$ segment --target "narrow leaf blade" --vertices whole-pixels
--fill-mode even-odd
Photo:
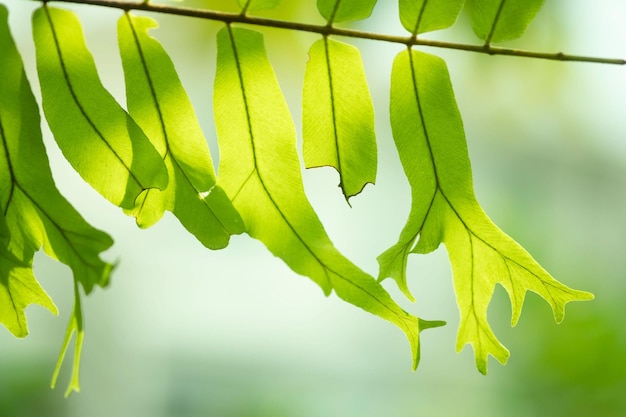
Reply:
[[[220,182],[243,218],[249,234],[263,242],[274,255],[279,257],[293,270],[312,279],[328,294],[334,289],[339,297],[400,327],[410,341],[415,367],[419,358],[419,325],[426,327],[444,324],[440,322],[422,322],[401,309],[375,280],[344,257],[334,247],[304,193],[299,163],[295,147],[295,129],[272,68],[266,56],[262,35],[253,31],[227,26],[218,33],[218,53],[214,95],[215,118],[221,152],[220,165]]]
[[[309,51],[309,60],[306,67],[303,92],[303,147],[304,161],[307,168],[326,166],[333,166],[340,174],[340,186],[346,199],[360,193],[367,183],[375,183],[377,164],[377,153],[374,126],[374,111],[359,51],[353,46],[326,38],[313,43]]]
[[[74,13],[45,5],[34,12],[33,19],[33,31],[35,42],[38,69],[46,118],[58,144],[66,158],[84,179],[113,204],[129,209],[133,207],[137,197],[143,190],[151,188],[165,189],[168,180],[166,168],[158,153],[141,130],[101,84],[93,59],[85,44],[80,22]]]
[[[159,150],[167,166],[170,183],[166,190],[151,189],[144,192],[131,212],[141,227],[149,227],[161,218],[165,210],[172,211],[190,233],[208,248],[217,249],[227,246],[231,234],[243,233],[243,222],[225,193],[221,192],[216,184],[216,178],[209,149],[191,103],[179,79],[173,63],[159,42],[147,33],[158,25],[153,19],[133,16],[126,12],[118,22],[118,36],[125,77],[128,109],[133,118],[147,134],[155,148]]]
[[[34,278],[32,268],[33,254],[43,246],[45,252],[53,259],[57,259],[70,267],[73,273],[75,292],[81,284],[87,294],[95,285],[104,286],[108,284],[113,265],[102,261],[99,254],[114,243],[108,235],[90,226],[56,189],[50,170],[41,135],[39,110],[24,71],[23,64],[8,30],[6,9],[0,6],[0,52],[3,58],[0,62],[0,125],[0,199],[2,243],[7,244],[0,247],[0,321],[18,336],[25,336],[27,332],[26,321],[22,310],[30,303],[38,303],[56,314],[56,307]],[[75,350],[74,375],[69,390],[78,389],[78,371],[82,338],[82,323]],[[80,314],[75,308],[73,316]]]
[[[75,340],[73,362],[71,378],[65,393],[65,397],[68,397],[71,393],[80,391],[80,382],[79,378],[80,362],[84,337],[84,327],[80,294],[78,286],[74,284],[74,293],[75,299],[72,314],[70,317],[61,349],[53,374],[51,382],[51,388],[55,388],[62,365],[66,354],[73,336],[75,335]]]

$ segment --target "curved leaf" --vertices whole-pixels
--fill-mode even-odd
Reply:
[[[158,221],[166,210],[172,211],[190,233],[208,248],[217,249],[227,246],[231,234],[243,233],[243,222],[226,195],[216,184],[216,178],[209,149],[191,103],[181,83],[171,60],[159,42],[148,34],[149,29],[157,27],[155,20],[145,17],[135,17],[126,12],[118,22],[119,43],[126,82],[127,103],[130,114],[148,136],[165,161],[170,181],[168,188],[164,191],[153,189],[147,190],[140,196],[132,213],[141,227],[149,227]]]
[[[317,7],[321,15],[326,19],[329,24],[339,22],[361,20],[370,16],[377,0],[317,0]]]
[[[470,165],[462,122],[457,108],[445,62],[438,57],[415,51],[404,51],[398,55],[393,65],[391,93],[391,123],[394,137],[404,169],[412,188],[413,203],[408,221],[400,236],[398,243],[380,256],[380,279],[393,276],[400,288],[410,297],[406,282],[406,260],[410,252],[425,253],[432,251],[442,242],[446,245],[452,266],[455,290],[461,318],[457,341],[458,351],[468,342],[474,346],[477,368],[486,374],[488,354],[505,363],[509,354],[493,333],[487,321],[487,308],[496,284],[501,284],[508,292],[512,305],[512,325],[518,321],[526,291],[530,290],[540,295],[551,305],[557,323],[563,319],[565,303],[572,301],[593,299],[593,295],[587,292],[572,290],[554,279],[517,243],[494,225],[481,208],[474,195]]]
[[[42,247],[47,254],[69,266],[73,272],[75,290],[78,295],[78,282],[88,294],[95,285],[107,286],[113,266],[100,260],[99,254],[114,243],[108,235],[90,226],[56,189],[50,170],[41,135],[39,110],[24,71],[20,57],[8,30],[6,10],[0,6],[0,52],[4,58],[0,62],[0,125],[0,207],[9,237],[7,245],[0,248],[0,313],[0,321],[19,337],[27,334],[26,320],[22,311],[27,305],[34,302],[42,305],[56,314],[56,308],[34,278],[32,271],[33,254]],[[79,302],[74,309],[68,329],[69,336],[77,327],[80,331],[76,341],[73,377],[67,393],[79,389],[78,376],[82,335],[82,315]],[[53,384],[69,342],[68,337],[63,346]]]
[[[218,51],[214,96],[215,118],[221,153],[219,182],[230,197],[244,220],[249,234],[263,242],[274,255],[280,257],[293,270],[312,279],[328,294],[334,289],[339,297],[395,324],[403,330],[410,342],[415,367],[419,359],[419,330],[444,324],[440,322],[426,322],[408,314],[398,306],[380,284],[348,260],[335,249],[304,193],[299,163],[295,147],[296,135],[292,120],[271,66],[267,59],[262,35],[257,32],[228,26],[217,33]]]
[[[303,92],[303,154],[306,167],[333,166],[340,175],[340,186],[346,199],[360,193],[366,184],[375,182],[377,166],[377,153],[374,126],[374,111],[359,51],[353,46],[326,38],[313,43],[309,51],[309,60],[306,67]]]
[[[154,188],[165,189],[168,180],[165,166],[158,153],[138,126],[103,87],[98,77],[94,61],[85,44],[80,23],[75,14],[69,11],[43,6],[35,11],[33,18],[33,30],[36,49],[37,65],[43,100],[43,106],[47,121],[63,154],[81,176],[109,201],[126,209],[132,208],[139,193],[145,189]]]
[[[444,1],[428,0],[399,0],[399,15],[403,27],[414,35],[421,33],[448,28],[454,24],[463,6],[464,0],[448,0]]]
[[[475,34],[487,44],[508,40],[516,39],[522,35],[543,4],[543,0],[471,0],[472,9],[472,26]]]

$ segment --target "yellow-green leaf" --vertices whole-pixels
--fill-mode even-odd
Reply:
[[[306,67],[303,92],[303,154],[306,167],[333,166],[340,174],[340,186],[346,199],[360,193],[366,184],[375,182],[377,166],[377,153],[374,126],[374,111],[359,51],[353,46],[326,38],[313,43],[309,51],[309,60]]]
[[[448,0],[444,1],[432,0],[399,0],[399,15],[403,27],[414,35],[421,33],[448,28],[454,24],[463,6],[464,0]]]
[[[31,263],[25,263],[20,260],[4,246],[0,246],[0,321],[15,337],[25,337],[28,333],[27,319],[24,310],[29,304],[37,304],[44,307],[54,314],[58,314],[56,306],[34,277]]]
[[[237,0],[241,8],[247,12],[252,11],[272,9],[278,6],[281,2],[281,0]]]
[[[471,170],[462,122],[457,108],[445,62],[438,57],[415,51],[404,51],[397,56],[393,64],[390,109],[393,134],[405,172],[411,185],[413,203],[407,224],[402,231],[398,242],[379,257],[381,279],[392,277],[397,281],[400,288],[410,297],[406,281],[406,263],[409,252],[426,253],[432,251],[442,242],[446,245],[452,266],[455,290],[461,318],[457,341],[458,351],[467,343],[474,345],[477,368],[484,374],[487,370],[487,356],[492,355],[504,364],[510,354],[493,333],[487,320],[487,309],[496,284],[501,284],[508,292],[512,306],[512,325],[518,321],[526,291],[536,292],[550,304],[557,322],[563,319],[565,304],[572,301],[593,299],[592,294],[571,289],[557,281],[547,272],[518,244],[493,224],[478,204],[473,189]]]
[[[55,388],[58,377],[68,348],[74,334],[76,335],[73,356],[73,362],[71,378],[65,393],[66,397],[70,395],[73,391],[80,392],[79,372],[80,368],[80,362],[84,337],[84,328],[82,310],[79,288],[76,282],[74,284],[74,304],[72,314],[70,318],[62,345],[60,354],[56,364],[51,383],[51,388]]]
[[[0,321],[12,332],[18,336],[26,336],[27,330],[23,309],[30,303],[37,303],[56,313],[56,308],[34,278],[32,271],[33,254],[42,247],[51,258],[57,259],[70,267],[73,273],[75,290],[78,295],[78,282],[88,294],[95,285],[104,286],[108,284],[113,265],[102,261],[99,254],[112,245],[113,241],[108,235],[90,226],[56,189],[50,170],[41,135],[39,110],[24,71],[22,62],[8,29],[6,8],[0,7],[0,53],[3,58],[0,62],[0,125],[0,207],[2,214],[3,243],[0,247]],[[76,341],[73,377],[68,392],[78,389],[78,378],[80,351],[82,340],[82,315],[79,302],[71,316],[68,333],[77,328],[75,323],[81,323],[79,327],[80,333]],[[65,341],[59,360],[59,367],[70,338]]]
[[[327,21],[330,24],[338,22],[361,20],[370,16],[377,0],[317,0],[317,7],[320,13]]]
[[[214,111],[220,149],[219,181],[241,215],[251,236],[261,240],[274,255],[279,257],[295,272],[307,276],[320,285],[326,294],[334,290],[339,297],[395,324],[404,332],[410,342],[415,367],[419,358],[419,330],[444,323],[423,321],[407,313],[398,306],[380,284],[339,253],[330,240],[316,214],[305,196],[295,144],[296,140],[295,128],[288,109],[266,54],[262,35],[254,31],[227,26],[217,34],[218,52],[214,96]]]
[[[469,4],[472,8],[472,26],[475,33],[480,39],[485,40],[487,44],[508,40],[516,39],[522,35],[543,4],[543,0],[471,0]]]
[[[146,191],[138,198],[136,206],[129,212],[135,216],[140,227],[149,227],[158,221],[166,210],[172,211],[190,233],[208,248],[217,249],[227,246],[230,235],[243,232],[243,222],[227,196],[216,184],[216,178],[209,149],[191,103],[179,79],[173,63],[159,42],[148,34],[149,29],[157,27],[155,20],[145,17],[135,17],[126,12],[118,22],[119,43],[126,82],[127,103],[130,114],[148,136],[165,161],[170,179],[168,188],[163,191],[152,189]]]
[[[37,67],[42,93],[44,110],[48,123],[63,154],[81,176],[106,198],[114,204],[130,210],[133,206],[137,197],[143,190],[151,188],[165,189],[168,181],[166,168],[160,156],[142,131],[102,85],[99,79],[93,59],[85,44],[80,22],[74,12],[43,6],[35,11],[33,18],[33,30],[36,49]]]

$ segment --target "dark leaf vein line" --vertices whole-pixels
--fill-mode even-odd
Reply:
[[[105,136],[98,128],[94,122],[87,113],[78,96],[70,79],[69,73],[67,69],[54,23],[48,9],[47,4],[43,5],[50,27],[59,61],[65,81],[68,87],[68,89],[77,107],[85,119],[96,134],[121,163],[124,168],[128,171],[129,175],[141,188],[145,188],[128,165],[125,162],[107,140]]]
[[[291,231],[320,265],[324,268],[327,278],[329,277],[328,272],[332,273],[337,277],[342,280],[357,288],[381,305],[391,313],[399,318],[406,324],[406,318],[394,311],[377,297],[356,283],[347,279],[324,263],[300,235],[291,223],[285,216],[282,210],[269,191],[266,186],[261,172],[259,171],[256,159],[256,150],[248,101],[237,46],[231,25],[227,23],[227,27],[236,68],[239,80],[240,88],[246,114],[247,124],[251,147],[253,153],[254,169],[251,176],[255,173],[265,193],[270,201]]]
[[[142,46],[137,34],[136,29],[129,14],[127,12],[125,15],[128,21],[142,66],[143,71],[149,86],[151,98],[158,116],[161,131],[163,135],[166,148],[165,155],[161,158],[165,161],[169,158],[174,166],[182,176],[190,188],[200,195],[200,190],[197,189],[185,171],[178,162],[170,148],[169,135],[162,110],[158,98],[156,90]],[[224,230],[228,230],[220,218],[208,204],[206,200],[202,199],[203,204]],[[160,190],[152,189],[148,189],[142,203],[142,210],[146,202],[148,194],[152,192],[163,192]]]

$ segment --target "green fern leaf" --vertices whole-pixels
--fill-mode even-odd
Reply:
[[[70,395],[73,391],[80,392],[79,372],[80,368],[80,362],[82,351],[82,347],[84,339],[84,328],[81,301],[79,288],[75,280],[74,285],[74,304],[72,313],[67,327],[60,354],[55,367],[52,378],[51,387],[55,387],[63,362],[73,336],[76,335],[75,339],[72,372],[69,384],[65,392],[66,397]]]
[[[166,209],[172,211],[190,233],[208,248],[217,249],[227,246],[231,234],[243,233],[243,222],[226,195],[216,183],[216,178],[209,149],[191,104],[170,58],[157,40],[148,35],[148,31],[158,26],[154,20],[146,17],[136,17],[126,13],[119,19],[118,28],[120,48],[126,83],[127,104],[130,114],[148,136],[165,161],[170,181],[168,188],[163,191],[152,189],[144,191],[137,201],[136,207],[130,213],[136,216],[138,225],[148,227],[159,221]]]
[[[361,20],[370,16],[377,0],[317,0],[317,7],[321,15],[326,19],[329,24],[340,22]]]
[[[333,166],[340,174],[340,185],[346,200],[362,191],[366,184],[375,182],[377,166],[377,153],[374,126],[374,111],[359,51],[353,46],[326,38],[313,43],[309,51],[309,60],[306,67],[303,92],[303,154],[306,167]]]
[[[293,270],[312,279],[329,295],[333,289],[339,297],[395,324],[405,333],[411,345],[415,367],[419,358],[419,331],[425,328],[442,325],[442,322],[427,322],[410,315],[398,306],[380,284],[339,253],[333,245],[304,193],[295,143],[296,139],[295,128],[271,66],[267,59],[262,35],[258,32],[227,26],[217,34],[218,53],[214,95],[215,118],[221,153],[219,182],[230,197],[244,220],[249,234],[263,242],[274,255],[279,257]]]
[[[103,87],[98,77],[94,61],[85,44],[80,23],[75,14],[69,11],[43,6],[35,11],[33,18],[33,30],[36,49],[37,65],[43,100],[43,106],[47,121],[63,154],[81,176],[106,198],[114,204],[132,210],[137,197],[143,190],[151,188],[165,189],[168,181],[166,168],[160,156],[145,135],[132,119]]]
[[[487,43],[498,42],[515,39],[522,35],[543,4],[543,0],[471,0],[470,5],[472,8],[472,27],[476,35]]]
[[[403,27],[414,35],[421,33],[448,28],[454,24],[459,14],[464,3],[464,0],[449,0],[445,1],[427,0],[399,0],[399,15]]]
[[[20,260],[3,245],[0,249],[0,306],[0,323],[6,327],[13,335],[20,338],[28,335],[27,321],[24,310],[29,304],[37,304],[47,309],[57,316],[58,311],[53,302],[34,277],[31,263],[25,263]]]
[[[33,254],[42,247],[51,258],[57,259],[70,267],[73,273],[77,298],[79,282],[88,294],[95,285],[107,286],[113,266],[102,261],[98,255],[112,245],[113,241],[108,235],[90,226],[56,189],[50,170],[41,135],[39,110],[23,68],[22,62],[8,29],[6,8],[0,7],[0,52],[5,59],[0,61],[0,126],[0,206],[3,215],[4,243],[0,250],[0,256],[3,261],[0,265],[0,321],[12,332],[18,336],[26,336],[27,328],[23,310],[29,303],[38,303],[56,314],[56,307],[34,278],[32,271]],[[53,380],[53,386],[72,334],[77,329],[73,376],[67,393],[79,389],[78,376],[82,336],[82,314],[78,298]]]
[[[400,236],[398,243],[380,256],[380,278],[393,277],[406,295],[411,297],[406,282],[406,263],[409,252],[427,253],[437,248],[442,241],[446,245],[452,266],[455,290],[461,318],[457,341],[458,351],[468,342],[474,346],[477,367],[482,374],[487,372],[487,355],[493,355],[503,364],[510,354],[496,338],[487,321],[487,308],[497,283],[501,284],[508,292],[512,305],[512,325],[518,321],[526,291],[530,290],[542,296],[552,307],[557,323],[563,319],[565,304],[570,301],[593,299],[592,294],[571,289],[555,280],[521,247],[493,224],[478,204],[474,195],[470,165],[461,118],[456,105],[445,62],[438,57],[415,51],[406,51],[399,54],[393,64],[391,94],[391,123],[394,137],[403,166],[412,187],[413,204],[408,221]]]

